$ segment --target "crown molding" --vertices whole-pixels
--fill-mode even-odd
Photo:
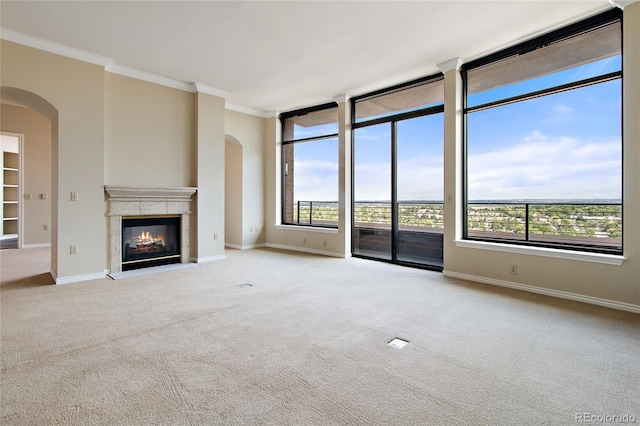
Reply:
[[[280,112],[276,110],[272,110],[274,111],[270,111],[266,112],[265,117],[266,118],[276,118],[279,116]]]
[[[52,53],[62,56],[105,67],[112,62],[112,59],[82,50],[28,35],[12,30],[0,27],[0,38],[5,40]]]
[[[193,93],[193,85],[188,83],[164,77],[154,74],[119,65],[112,62],[105,67],[105,71],[148,82]]]
[[[255,116],[262,118],[269,118],[268,112],[249,107],[244,106],[227,102],[225,105],[226,109]]]
[[[196,82],[193,85],[193,92],[203,93],[223,98],[229,97],[229,92]]]
[[[85,62],[91,63],[103,67],[105,71],[152,83],[189,92],[201,92],[225,98],[230,93],[215,88],[197,83],[192,84],[124,66],[114,63],[113,59],[64,45],[28,35],[12,30],[0,27],[0,38],[51,53]]]
[[[609,3],[614,6],[624,10],[625,7],[638,2],[640,0],[609,0]]]
[[[462,62],[461,58],[457,57],[446,61],[437,65],[437,68],[443,73],[454,70],[459,70],[462,64]]]
[[[346,103],[349,99],[349,96],[346,94],[341,94],[333,96],[333,100],[337,102],[338,104],[342,103]]]

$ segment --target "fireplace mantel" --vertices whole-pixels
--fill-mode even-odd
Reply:
[[[109,213],[108,211],[109,222],[110,260],[110,273],[122,272],[122,217],[177,215],[181,215],[181,263],[189,263],[190,255],[190,220],[192,196],[198,188],[190,187],[167,188],[161,187],[105,186],[105,191],[108,195]]]

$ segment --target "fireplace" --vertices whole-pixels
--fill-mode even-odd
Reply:
[[[196,192],[196,188],[189,187],[171,188],[160,188],[113,186],[104,186],[108,197],[109,267],[110,274],[118,273],[124,270],[155,266],[162,263],[189,263],[191,247],[190,237],[191,207],[192,197]],[[135,228],[125,232],[126,227]]]
[[[180,263],[181,258],[180,243],[180,216],[171,216],[167,217],[122,217],[122,270],[128,270],[175,263]]]

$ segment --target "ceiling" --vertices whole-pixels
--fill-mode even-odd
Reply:
[[[293,109],[329,101],[336,94],[356,95],[438,72],[437,65],[456,57],[468,61],[519,41],[611,8],[608,0],[580,1],[335,1],[37,1],[11,1],[1,0],[0,11],[3,38],[36,46],[47,46],[96,55],[96,63],[101,63],[114,72],[133,71],[147,73],[185,83],[194,83],[212,93],[225,97],[227,103],[260,114]]]

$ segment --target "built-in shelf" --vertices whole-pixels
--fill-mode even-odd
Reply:
[[[13,152],[3,151],[2,160],[2,224],[2,231],[0,235],[4,236],[11,235],[17,235],[18,231],[19,201],[19,154]]]

